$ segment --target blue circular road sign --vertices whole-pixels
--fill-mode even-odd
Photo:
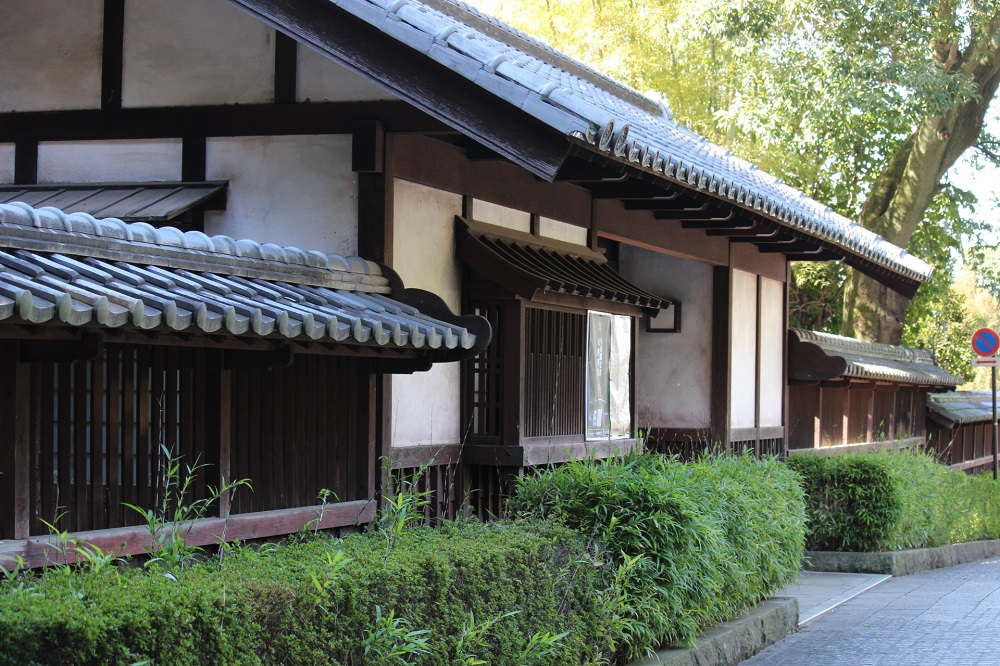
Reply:
[[[972,339],[972,345],[974,352],[980,356],[994,356],[1000,348],[1000,335],[995,330],[988,328],[982,328],[974,333]]]

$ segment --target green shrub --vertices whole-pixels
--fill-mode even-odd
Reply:
[[[870,552],[935,546],[989,538],[1000,538],[1000,486],[989,477],[972,477],[939,464],[930,454],[918,451],[883,451],[835,456],[796,455],[787,463],[802,475],[806,497],[808,525],[807,546],[813,550],[836,550]]]
[[[618,601],[626,635],[623,651],[630,659],[670,642],[692,642],[699,631],[741,613],[796,577],[804,544],[804,505],[797,475],[774,459],[758,460],[750,456],[710,458],[684,464],[660,455],[641,455],[618,459],[569,463],[520,480],[508,508],[517,515],[556,518],[618,555],[620,597]]]
[[[396,663],[442,666],[473,663],[520,666],[534,654],[552,653],[550,664],[595,664],[612,652],[614,617],[608,605],[609,570],[575,533],[543,523],[454,524],[440,529],[418,528],[401,531],[387,556],[384,539],[375,532],[336,540],[316,536],[284,547],[255,550],[240,548],[225,558],[171,573],[155,565],[145,570],[108,568],[97,574],[69,569],[50,571],[34,579],[0,583],[0,664],[90,664],[147,662],[158,664],[328,664],[381,666]],[[470,643],[468,626],[470,615],[481,625],[496,618]]]

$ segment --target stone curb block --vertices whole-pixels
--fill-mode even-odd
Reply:
[[[939,547],[875,553],[858,553],[823,551],[806,551],[802,569],[816,571],[852,573],[868,573],[889,574],[896,577],[1000,556],[1000,540],[989,540],[956,544]]]
[[[696,645],[691,648],[669,648],[661,650],[646,658],[634,662],[629,666],[734,666],[796,631],[798,619],[798,601],[793,598],[773,598],[759,604],[748,614],[737,619],[720,625],[698,637]]]

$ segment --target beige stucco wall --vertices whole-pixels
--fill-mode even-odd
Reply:
[[[676,333],[646,333],[644,320],[637,320],[636,380],[636,398],[639,428],[657,427],[674,428],[708,428],[710,423],[711,396],[710,392],[712,304],[712,266],[623,244],[620,248],[620,270],[623,275],[651,293],[677,300],[681,303],[681,331]]]
[[[42,183],[87,182],[172,181],[181,180],[182,156],[182,141],[178,139],[158,139],[154,140],[74,141],[40,142],[38,148],[38,180]]]
[[[394,221],[392,239],[392,267],[398,272],[406,286],[428,290],[442,297],[454,312],[459,312],[461,304],[461,270],[455,253],[454,218],[462,212],[462,196],[397,179],[394,184]],[[443,363],[434,365],[429,372],[395,376],[391,378],[392,405],[390,442],[392,446],[429,446],[459,442],[461,437],[460,415],[460,363]]]
[[[760,426],[781,426],[782,422],[784,387],[784,342],[785,336],[784,313],[784,284],[778,281],[762,277],[760,287],[760,337],[760,382],[758,387],[760,398]]]
[[[103,15],[103,0],[4,0],[0,7],[0,112],[96,108],[100,106],[101,82],[101,48]]]
[[[230,180],[227,210],[219,212],[207,211],[205,217],[206,232],[313,250],[349,255],[357,253],[357,176],[351,170],[351,137],[346,135],[210,138],[207,142],[206,172],[209,179]]]
[[[546,217],[539,217],[539,236],[580,245],[586,246],[588,239],[588,229]]]
[[[731,312],[730,332],[731,338],[731,354],[730,377],[731,392],[730,423],[733,428],[755,427],[756,423],[756,407],[757,385],[756,369],[757,349],[757,275],[740,270],[733,269],[732,273]]]
[[[531,232],[531,213],[499,205],[474,198],[472,202],[472,218],[476,221],[503,227],[527,233]]]
[[[0,144],[0,183],[11,183],[14,181],[15,159],[15,148],[14,144]]]
[[[273,98],[274,29],[224,0],[127,0],[125,12],[125,33],[122,101],[124,107],[249,103],[270,102]],[[71,4],[64,1],[59,6]]]
[[[366,79],[303,45],[299,45],[298,53],[297,100],[317,102],[324,101],[367,101],[394,100],[394,96]]]

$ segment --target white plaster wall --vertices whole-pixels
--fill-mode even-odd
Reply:
[[[38,180],[42,183],[157,181],[176,181],[181,179],[182,143],[181,139],[158,139],[153,140],[83,141],[40,142],[38,149]]]
[[[300,44],[298,50],[297,100],[301,102],[308,101],[318,102],[323,101],[370,101],[395,100],[395,96],[359,75],[305,46]]]
[[[123,106],[131,107],[269,102],[273,97],[274,30],[262,22],[223,0],[128,0],[126,4],[123,81]]]
[[[643,320],[637,320],[636,381],[637,427],[708,428],[710,424],[711,402],[710,390],[712,305],[712,267],[705,264],[622,244],[620,248],[620,269],[624,276],[649,292],[679,301],[681,305],[681,331],[677,333],[648,333]]]
[[[101,89],[101,46],[103,17],[103,0],[4,0],[0,6],[0,112],[99,108]]]
[[[543,217],[539,217],[539,235],[544,238],[548,238],[585,246],[587,245],[588,235],[588,229],[549,218]]]
[[[732,270],[731,312],[731,369],[730,374],[731,396],[731,426],[735,428],[754,427],[756,416],[756,402],[757,380],[756,374],[757,346],[757,275],[738,270]]]
[[[229,179],[227,211],[205,212],[206,232],[300,248],[348,255],[357,254],[357,177],[351,170],[351,137],[346,135],[210,138],[207,142],[206,174],[209,180]]]
[[[394,185],[393,268],[398,272],[406,286],[428,290],[442,297],[453,311],[459,312],[461,303],[461,270],[455,251],[454,218],[462,212],[462,196],[397,179]],[[392,376],[392,391],[391,444],[395,447],[457,443],[461,440],[460,411],[460,363],[443,363],[435,364],[429,372]]]
[[[785,332],[784,319],[784,291],[782,282],[762,277],[760,288],[760,336],[760,426],[782,426],[782,413],[784,389],[783,358]]]
[[[5,184],[14,182],[15,159],[15,148],[14,144],[0,144],[0,182]]]
[[[502,206],[478,199],[474,199],[472,203],[472,218],[477,221],[528,233],[531,231],[531,217],[530,213]]]

